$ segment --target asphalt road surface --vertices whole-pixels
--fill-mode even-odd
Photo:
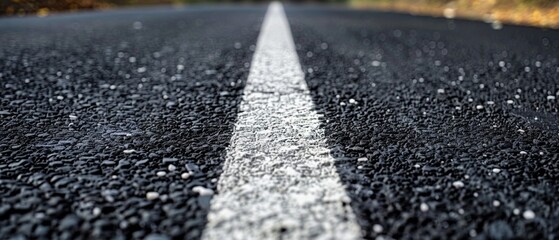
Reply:
[[[328,7],[267,5],[136,8],[103,12],[62,14],[47,17],[1,18],[0,28],[0,239],[257,239],[308,238],[335,239],[558,239],[559,231],[559,30],[504,25],[501,30],[487,23]]]

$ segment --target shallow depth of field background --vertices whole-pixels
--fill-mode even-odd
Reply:
[[[458,17],[481,20],[498,21],[511,23],[547,27],[559,28],[559,0],[308,0],[306,1],[286,1],[288,2],[324,4],[335,4],[357,8],[386,10],[426,15],[443,16],[450,18]],[[0,15],[18,16],[31,15],[46,16],[55,12],[74,11],[92,9],[107,9],[125,6],[154,5],[187,5],[205,3],[242,3],[269,2],[260,0],[0,0]]]

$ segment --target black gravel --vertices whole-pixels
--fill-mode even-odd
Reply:
[[[559,74],[559,31],[506,25],[500,30],[494,30],[488,23],[411,16],[407,15],[310,7],[304,8],[288,7],[287,13],[306,77],[318,110],[325,114],[324,123],[329,144],[338,161],[338,169],[352,199],[352,205],[362,226],[365,237],[371,239],[464,239],[555,239],[559,238]]]
[[[0,238],[25,238],[56,239],[96,238],[197,239],[203,230],[211,196],[201,196],[191,189],[199,185],[214,190],[231,133],[265,7],[199,7],[186,9],[157,8],[60,15],[44,18],[0,18]],[[325,115],[324,124],[328,140],[366,238],[427,239],[554,239],[559,238],[559,31],[505,25],[502,30],[493,30],[490,24],[374,12],[312,7],[288,7],[287,11],[306,78],[318,110]]]
[[[167,239],[198,239],[205,224],[210,198],[191,191],[197,185],[214,190],[230,137],[259,29],[265,11],[265,7],[242,7],[233,9],[222,7],[198,7],[186,9],[157,8],[61,15],[44,18],[5,18],[0,20],[0,239],[13,238],[64,239],[88,238],[92,239],[125,238]],[[147,192],[159,192],[158,199],[147,200]],[[183,172],[191,173],[188,179],[180,178]],[[169,164],[175,165],[177,170],[169,171]],[[158,171],[166,171],[166,176],[158,176]]]

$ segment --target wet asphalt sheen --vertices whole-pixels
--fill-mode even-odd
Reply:
[[[208,214],[232,135],[267,5],[238,7],[204,6],[185,8],[145,8],[66,14],[46,17],[0,18],[0,239],[62,239],[95,238],[199,239],[206,225]],[[320,118],[326,141],[363,236],[368,239],[557,239],[559,235],[559,31],[506,25],[496,31],[488,23],[335,8],[286,5],[285,10],[307,85]]]

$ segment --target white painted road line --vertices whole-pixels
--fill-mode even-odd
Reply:
[[[281,3],[272,3],[269,8],[262,27],[240,109],[236,126],[218,184],[218,194],[213,198],[206,228],[202,239],[360,239],[360,229],[349,203],[350,201],[341,183],[328,148],[326,148],[324,132],[319,126],[319,115],[315,112],[313,103],[300,66],[287,20]]]

